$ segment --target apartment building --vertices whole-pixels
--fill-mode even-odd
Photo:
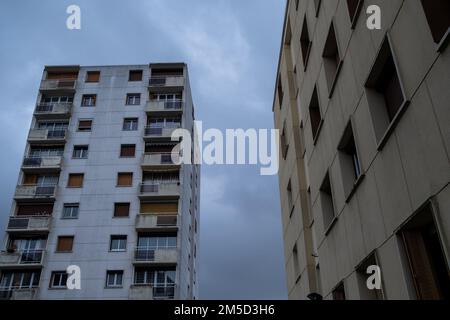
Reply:
[[[171,140],[171,134],[177,127],[193,131],[194,112],[187,67],[184,63],[154,63],[147,65],[101,66],[47,66],[44,71],[8,223],[3,247],[0,253],[0,298],[5,299],[194,299],[198,297],[197,264],[199,221],[199,197],[200,169],[198,165],[179,164],[173,148],[179,142]],[[72,289],[67,285],[69,265],[79,266],[81,273],[81,289]]]
[[[450,1],[436,0],[290,0],[287,4],[273,107],[275,126],[281,131],[279,185],[281,198],[287,283],[290,299],[322,298],[340,300],[349,299],[450,299],[449,261],[450,257],[450,80]],[[381,30],[369,30],[366,24],[368,18],[367,7],[377,5],[381,10]],[[370,290],[367,285],[367,266],[380,266],[381,288]]]

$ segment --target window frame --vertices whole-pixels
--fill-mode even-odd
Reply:
[[[137,106],[141,105],[141,93],[127,93],[126,98],[126,102],[124,103],[128,106]]]
[[[78,119],[77,128],[77,132],[92,132],[93,123],[93,119]],[[90,127],[80,127],[80,122],[90,122]],[[87,129],[84,129],[85,128]]]
[[[138,131],[139,126],[139,118],[124,118],[123,120],[122,131]],[[126,126],[127,122],[129,122],[129,130]],[[135,128],[134,126],[135,123]]]
[[[89,145],[75,145],[73,146],[72,159],[88,159],[89,149]],[[78,152],[81,154],[78,156],[76,156],[77,151]]]
[[[97,94],[83,94],[82,96],[81,103],[81,107],[94,107],[96,106],[97,98]],[[88,104],[85,102],[90,101],[90,103]],[[90,100],[87,100],[88,99]]]
[[[126,252],[127,250],[127,242],[128,238],[127,235],[111,235],[110,238],[109,248],[109,252]],[[113,248],[113,242],[116,241],[117,241],[118,246],[117,248]],[[121,244],[124,244],[124,248],[122,248]]]
[[[143,79],[143,70],[141,69],[137,69],[135,70],[129,70],[128,82],[141,82]],[[140,73],[140,79],[138,80],[132,80],[132,73]]]
[[[86,71],[85,83],[98,83],[100,82],[101,72],[102,71],[96,70]],[[90,80],[89,81],[89,76],[91,75],[93,74],[97,75],[98,73],[98,77],[96,81]]]
[[[66,271],[52,271],[51,274],[49,286],[49,289],[67,289],[67,281],[68,275]],[[59,281],[59,285],[54,286],[55,277],[58,276],[60,277]],[[66,281],[64,285],[61,285],[61,283],[64,279],[64,277]]]
[[[79,215],[79,210],[80,204],[78,203],[64,203],[62,212],[61,219],[68,220],[74,219],[78,219]],[[67,208],[71,208],[69,216],[66,216],[65,213]],[[74,212],[73,208],[76,208],[76,214],[74,217],[73,212]]]
[[[124,274],[124,270],[108,270],[107,269],[106,274],[105,288],[111,289],[118,288],[123,288],[123,282]],[[114,284],[109,284],[110,276],[112,275],[114,277],[114,281],[113,279]],[[120,284],[117,284],[117,280],[119,275],[120,275]]]

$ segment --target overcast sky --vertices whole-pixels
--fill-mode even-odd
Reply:
[[[271,110],[285,3],[281,0],[182,0],[84,1],[80,0],[62,1],[15,1],[0,1],[0,20],[2,24],[0,31],[0,109],[0,143],[3,152],[0,161],[0,229],[4,230],[10,207],[28,132],[43,66],[71,64],[88,65],[145,64],[152,62],[182,61],[188,64],[197,120],[202,120],[204,128],[273,128],[273,118]],[[209,166],[203,165],[201,182],[200,299],[287,299],[285,282],[278,185],[276,176],[260,176],[258,166]],[[67,16],[66,9],[72,3],[81,7],[81,30],[69,31],[65,26]]]

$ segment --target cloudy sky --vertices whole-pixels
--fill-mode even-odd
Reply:
[[[182,61],[188,63],[197,119],[202,120],[204,128],[273,128],[271,109],[285,3],[281,0],[171,0],[95,1],[89,0],[53,1],[49,0],[27,1],[0,1],[0,20],[2,24],[0,31],[0,97],[0,144],[3,148],[3,155],[0,159],[0,229],[4,230],[17,178],[42,72],[44,65],[80,64],[85,65],[143,64],[151,62]],[[277,176],[259,176],[259,166],[203,166],[201,182],[200,299],[282,299],[286,298]],[[81,30],[69,31],[65,26],[67,16],[66,9],[72,3],[81,7]]]

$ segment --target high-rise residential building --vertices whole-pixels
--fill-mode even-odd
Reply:
[[[437,0],[288,0],[287,4],[273,107],[275,126],[281,131],[279,184],[281,199],[288,289],[290,299],[324,298],[329,299],[450,299],[449,261],[450,257],[450,50],[450,2]],[[368,266],[379,266],[381,278],[381,289],[369,289],[366,282],[373,272],[367,273]],[[367,24],[379,7],[381,15],[381,29],[370,30]]]
[[[103,66],[47,66],[44,70],[8,223],[3,247],[0,253],[0,297],[4,299],[194,299],[198,297],[197,260],[199,233],[199,199],[200,165],[180,164],[174,147],[179,141],[172,141],[171,134],[176,128],[184,128],[191,132],[194,125],[194,112],[187,67],[184,63],[153,63],[149,65]],[[81,273],[81,289],[72,289],[68,280],[68,266],[78,266]]]

